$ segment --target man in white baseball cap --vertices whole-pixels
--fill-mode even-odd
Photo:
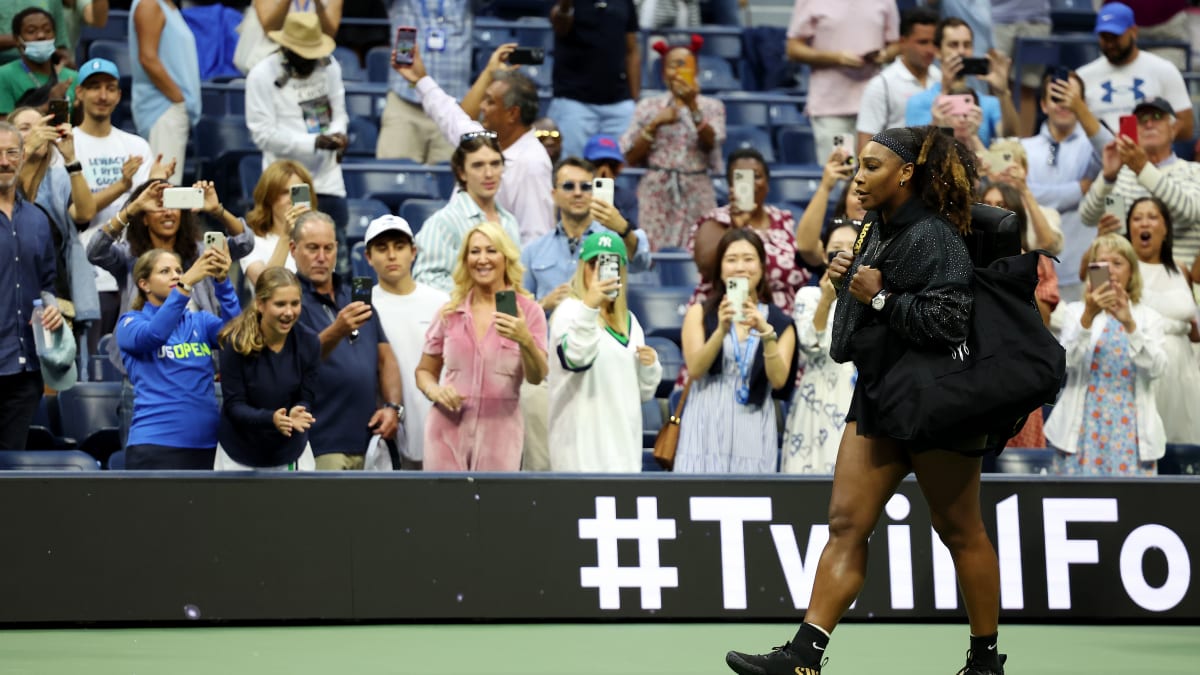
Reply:
[[[414,243],[414,233],[405,219],[389,214],[373,220],[365,233],[366,259],[378,276],[378,283],[373,289],[372,304],[377,313],[401,371],[403,398],[406,420],[407,443],[398,433],[397,440],[401,456],[401,468],[420,469],[422,465],[424,428],[432,403],[421,394],[415,383],[415,371],[422,355],[426,332],[436,314],[449,300],[448,294],[438,289],[418,283],[411,276],[412,264],[418,252]]]

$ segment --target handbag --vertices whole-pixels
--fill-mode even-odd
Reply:
[[[1065,350],[1044,326],[1033,295],[1038,280],[1037,268],[1041,252],[999,258],[986,268],[976,268],[971,283],[974,299],[967,340],[957,347],[931,350],[905,347],[882,324],[868,327],[855,336],[854,353],[867,355],[860,370],[864,401],[872,409],[873,431],[900,440],[931,442],[987,434],[987,450],[997,451],[1019,431],[1027,416],[1042,405],[1055,401],[1065,376]]]
[[[655,440],[653,452],[654,458],[663,469],[668,471],[672,469],[679,437],[681,419],[685,404],[689,394],[692,383],[690,379],[683,389],[678,403],[674,412],[662,426]]]

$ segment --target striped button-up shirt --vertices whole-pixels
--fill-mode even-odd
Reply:
[[[479,206],[468,193],[461,191],[451,197],[446,206],[436,212],[425,221],[415,238],[418,255],[413,267],[413,277],[419,283],[425,284],[449,293],[454,288],[453,272],[458,262],[458,256],[465,234],[477,225],[487,221],[487,217]],[[498,205],[496,209],[500,217],[500,225],[516,246],[520,246],[520,234],[516,218],[508,211]]]

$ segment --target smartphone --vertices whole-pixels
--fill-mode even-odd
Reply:
[[[990,63],[988,59],[984,57],[967,57],[962,59],[962,68],[959,75],[985,75],[989,73],[990,69]]]
[[[735,169],[733,177],[732,194],[734,203],[738,210],[744,213],[753,211],[756,207],[754,183],[755,182],[754,171],[749,169]]]
[[[351,298],[352,302],[362,302],[370,305],[372,301],[372,290],[375,282],[372,278],[356,276],[351,279]]]
[[[614,195],[615,189],[614,180],[610,178],[597,177],[592,179],[592,199],[612,205],[614,202]]]
[[[833,145],[835,149],[840,149],[844,151],[846,155],[846,159],[844,163],[848,165],[854,164],[855,160],[855,155],[854,150],[847,136],[839,134],[833,136]]]
[[[69,123],[69,105],[67,99],[55,99],[49,101],[49,113],[53,116],[50,124],[53,126]]]
[[[205,250],[212,248],[223,248],[226,243],[226,237],[224,233],[217,231],[209,231],[204,234],[203,242]]]
[[[597,279],[601,281],[620,278],[620,260],[619,255],[610,253],[601,253],[598,257]],[[614,289],[605,293],[609,298],[614,299],[618,296],[619,290]]]
[[[162,203],[164,209],[178,209],[182,210],[201,209],[204,205],[204,192],[202,188],[186,187],[171,187],[163,190]]]
[[[1113,215],[1124,225],[1127,214],[1126,204],[1124,198],[1120,195],[1111,194],[1105,197],[1105,213]]]
[[[1136,115],[1124,115],[1119,118],[1119,133],[1129,137],[1134,143],[1138,143],[1138,121]]]
[[[305,183],[290,186],[290,194],[291,204],[294,206],[299,205],[303,205],[311,208],[311,190],[309,185]]]
[[[748,279],[744,277],[733,277],[726,280],[726,293],[735,311],[734,322],[742,322],[744,318],[743,306],[748,297]]]
[[[515,291],[511,290],[501,290],[496,292],[495,296],[496,308],[497,311],[514,317],[518,316],[516,297]]]
[[[507,58],[507,62],[511,65],[540,65],[544,63],[545,59],[545,50],[540,47],[517,47],[512,50]]]
[[[413,51],[416,45],[418,30],[416,27],[408,26],[399,26],[396,31],[395,50],[395,57],[394,64],[404,66],[412,65],[414,61]]]
[[[944,99],[950,102],[950,115],[968,115],[974,105],[974,98],[969,94],[952,94],[950,95],[944,95]]]
[[[1108,263],[1102,262],[1094,262],[1088,264],[1088,280],[1092,290],[1097,290],[1110,281],[1110,272]]]
[[[1068,83],[1070,78],[1070,69],[1064,66],[1055,66],[1052,70],[1052,80]],[[1062,103],[1062,99],[1052,96],[1051,99],[1053,103]]]
[[[677,68],[676,71],[676,75],[693,89],[696,87],[696,73],[694,65],[685,65]]]
[[[989,171],[994,174],[1002,173],[1015,163],[1012,152],[1002,151],[988,151],[988,159]]]
[[[840,251],[827,251],[827,266],[832,263],[837,256]]]

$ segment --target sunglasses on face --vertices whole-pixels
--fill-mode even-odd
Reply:
[[[561,185],[560,189],[566,192],[574,192],[577,188],[583,192],[591,192],[593,187],[592,182],[581,182],[577,183],[573,181],[567,181]]]
[[[1138,122],[1144,124],[1150,121],[1160,121],[1167,118],[1167,114],[1164,112],[1155,110],[1157,111],[1148,111],[1136,114]]]
[[[460,144],[468,142],[472,140],[484,138],[488,139],[497,140],[499,135],[496,132],[488,130],[480,130],[464,133],[460,138]]]
[[[561,137],[560,132],[556,130],[535,130],[535,137],[540,138],[552,138],[556,139]]]

